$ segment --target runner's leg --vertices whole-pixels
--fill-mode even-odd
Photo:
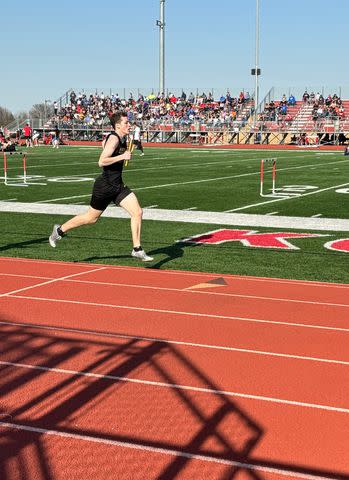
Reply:
[[[131,231],[132,235],[133,247],[139,247],[141,244],[140,237],[141,233],[142,213],[142,209],[139,204],[138,200],[135,194],[132,192],[120,202],[120,206],[130,214],[131,218]]]

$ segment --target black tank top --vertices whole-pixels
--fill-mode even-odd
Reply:
[[[102,177],[106,180],[108,184],[113,184],[113,185],[122,183],[122,173],[124,161],[120,161],[103,167]],[[127,149],[127,145],[126,138],[121,139],[116,132],[111,132],[106,138],[104,146],[108,140],[111,135],[118,136],[119,142],[113,153],[110,157],[115,157],[123,154]]]

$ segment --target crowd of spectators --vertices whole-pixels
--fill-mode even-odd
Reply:
[[[292,93],[287,100],[285,93],[279,103],[272,100],[268,103],[266,103],[263,112],[261,112],[259,116],[259,120],[263,122],[268,121],[281,123],[280,122],[287,124],[290,123],[293,119],[289,112],[289,107],[296,105],[296,98]]]
[[[143,128],[155,128],[161,125],[169,125],[179,128],[185,128],[195,123],[204,124],[215,127],[226,126],[232,126],[235,121],[246,122],[249,114],[247,104],[251,107],[253,103],[248,92],[240,92],[239,96],[233,97],[228,90],[226,94],[215,100],[211,92],[194,95],[191,91],[188,96],[184,91],[178,97],[172,93],[145,96],[139,93],[136,99],[131,92],[126,100],[117,94],[105,95],[104,92],[92,94],[70,92],[69,102],[60,108],[56,105],[54,109],[54,116],[51,123],[59,123],[62,128],[100,128],[108,123],[109,116],[119,110],[126,111],[130,121],[142,124]]]
[[[332,119],[337,119],[341,120],[345,118],[344,107],[341,98],[337,94],[329,95],[325,98],[322,94],[318,93],[311,92],[310,95],[306,90],[303,95],[303,102],[313,106],[312,113],[312,117],[314,121],[320,121],[327,118]]]
[[[16,143],[15,139],[12,138],[9,133],[5,127],[0,127],[0,151],[3,152],[11,152],[16,150]]]
[[[337,120],[335,119],[343,120],[345,117],[345,111],[342,100],[337,94],[329,95],[325,98],[322,94],[312,92],[309,94],[306,89],[302,97],[303,104],[312,105],[312,120],[315,122],[320,122],[324,119]],[[288,99],[285,94],[284,94],[280,102],[276,102],[272,100],[268,103],[266,103],[263,111],[259,116],[259,120],[262,122],[277,122],[277,123],[287,127],[292,123],[293,119],[292,115],[290,114],[289,107],[297,104],[294,95],[290,95]]]

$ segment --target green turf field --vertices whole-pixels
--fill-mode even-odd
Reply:
[[[124,180],[136,193],[143,207],[153,210],[159,209],[260,214],[260,218],[286,216],[317,218],[347,219],[349,210],[349,159],[340,152],[328,152],[316,149],[285,151],[147,148],[144,158],[135,153],[134,159],[124,171]],[[299,249],[284,251],[273,248],[249,248],[238,242],[199,246],[177,242],[181,239],[225,227],[219,224],[182,222],[179,214],[176,221],[169,222],[149,220],[143,222],[143,246],[157,258],[147,268],[164,268],[332,281],[348,283],[348,253],[324,249],[325,242],[349,237],[349,231],[311,230],[328,237],[292,239],[291,243]],[[47,245],[47,238],[53,223],[65,221],[67,216],[1,212],[0,217],[1,234],[0,255],[134,265],[135,261],[130,258],[129,220],[104,218],[96,225],[75,230],[53,250]],[[0,200],[7,203],[23,202],[41,204],[44,212],[46,204],[67,204],[88,205],[93,181],[100,171],[97,165],[100,149],[93,147],[62,147],[57,152],[47,146],[29,150],[27,158],[28,187],[0,185]],[[259,195],[260,159],[277,157],[277,193],[284,197],[263,197]],[[9,183],[21,183],[21,156],[8,156],[8,169]],[[266,228],[252,225],[226,228],[254,230],[259,232],[292,231],[309,232],[301,218],[298,225],[287,228]],[[265,192],[270,194],[271,174],[268,170],[265,179]]]

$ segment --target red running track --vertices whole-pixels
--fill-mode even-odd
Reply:
[[[348,441],[349,435],[349,285],[234,276],[185,272],[161,271],[148,269],[2,258],[0,262],[0,392],[0,478],[8,480],[26,479],[75,480],[201,479],[216,480],[227,479],[349,479]],[[219,278],[221,283],[209,283]]]

